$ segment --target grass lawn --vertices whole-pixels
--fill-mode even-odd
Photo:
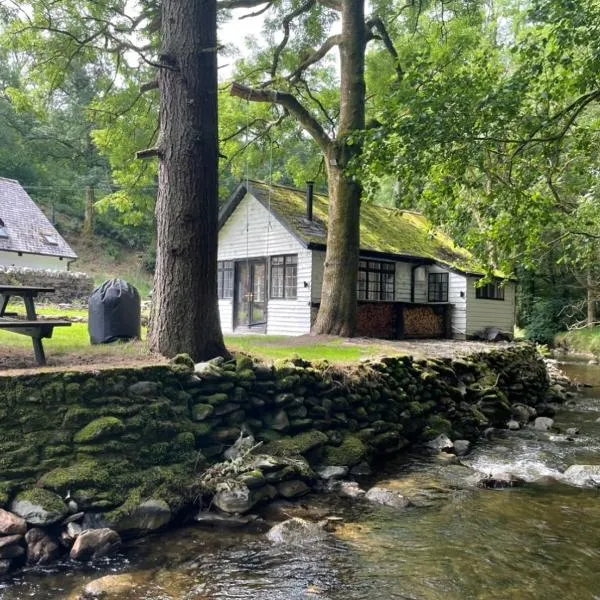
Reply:
[[[564,347],[573,352],[586,353],[591,353],[600,357],[600,327],[593,328],[587,328],[560,333],[555,338],[555,343],[557,346]]]
[[[310,336],[291,337],[285,336],[268,336],[250,335],[248,336],[226,336],[225,340],[228,348],[234,352],[239,351],[247,353],[267,361],[296,356],[309,361],[325,360],[339,364],[353,363],[372,356],[398,354],[398,350],[383,342],[365,343],[356,343],[337,338],[314,338]]]

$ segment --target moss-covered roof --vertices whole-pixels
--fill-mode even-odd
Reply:
[[[485,270],[468,251],[455,245],[449,237],[437,229],[421,214],[411,211],[389,208],[363,202],[361,209],[360,238],[361,251],[431,261],[467,273],[484,274]],[[327,240],[328,196],[318,193],[314,194],[313,221],[306,220],[306,192],[302,190],[255,181],[249,181],[247,185],[243,184],[225,207],[221,215],[221,224],[226,220],[247,191],[275,214],[285,227],[307,246],[324,246]]]

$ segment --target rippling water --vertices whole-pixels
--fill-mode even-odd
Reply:
[[[134,542],[118,557],[102,564],[75,567],[68,565],[30,571],[0,585],[0,600],[67,599],[88,581],[109,573],[132,573],[139,586],[126,597],[132,600],[178,600],[238,599],[275,600],[318,599],[328,600],[393,599],[453,600],[480,599],[553,600],[557,599],[600,600],[600,498],[598,490],[569,486],[561,482],[563,470],[573,464],[600,464],[600,387],[588,389],[574,407],[563,410],[555,417],[560,428],[577,427],[582,432],[571,442],[564,437],[531,430],[515,432],[478,444],[466,462],[485,473],[510,472],[534,483],[507,490],[469,489],[456,480],[450,486],[446,475],[453,470],[413,460],[390,464],[380,478],[397,489],[427,489],[423,505],[400,512],[389,509],[319,497],[305,500],[344,518],[344,525],[327,540],[302,548],[274,547],[260,534],[222,532],[191,527]],[[600,367],[570,365],[565,368],[582,382],[600,384]]]

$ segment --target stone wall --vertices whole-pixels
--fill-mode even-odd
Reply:
[[[48,287],[57,290],[52,294],[41,294],[38,302],[70,303],[76,301],[87,302],[94,288],[93,278],[84,273],[50,270],[45,270],[0,266],[0,285],[15,285]]]
[[[247,356],[227,363],[212,362],[196,366],[196,373],[184,356],[175,365],[93,372],[52,373],[0,378],[0,506],[9,509],[43,490],[46,498],[50,492],[60,507],[66,495],[93,519],[101,512],[104,520],[120,531],[128,529],[128,519],[146,501],[159,502],[173,516],[197,498],[197,478],[212,464],[223,461],[225,452],[246,430],[264,444],[260,451],[274,456],[303,456],[311,466],[340,465],[349,467],[374,460],[445,433],[451,438],[473,439],[487,426],[504,426],[511,416],[515,402],[536,406],[547,402],[548,379],[545,367],[532,347],[520,346],[459,359],[415,361],[408,357],[387,358],[343,369],[298,360],[277,362],[274,366],[253,363]]]

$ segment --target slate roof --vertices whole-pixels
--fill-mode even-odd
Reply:
[[[77,255],[70,247],[23,188],[17,181],[0,177],[0,218],[4,224],[8,237],[0,237],[0,250],[50,256],[62,257],[70,259],[76,259]],[[56,244],[50,244],[43,234],[49,235]]]
[[[362,202],[361,209],[360,238],[362,253],[386,256],[443,266],[466,274],[485,275],[486,271],[467,250],[459,247],[446,235],[431,224],[422,214],[406,210],[389,208]],[[314,193],[313,221],[306,220],[306,191],[288,187],[268,184],[250,180],[247,185],[242,183],[221,211],[219,225],[224,223],[248,191],[277,217],[280,222],[306,247],[317,249],[325,246],[327,234],[328,196]],[[502,277],[502,273],[494,273],[498,277]]]

